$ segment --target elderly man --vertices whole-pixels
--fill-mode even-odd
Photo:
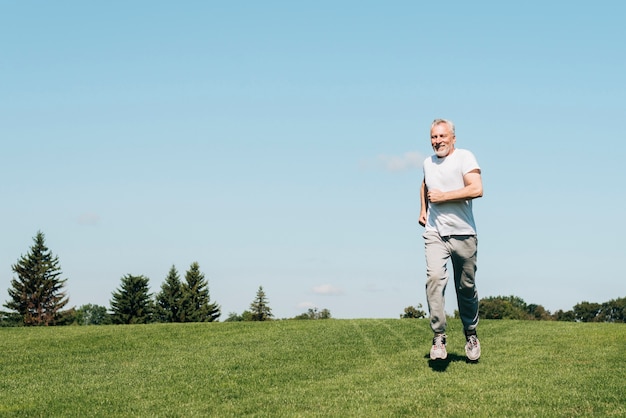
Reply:
[[[421,188],[421,208],[419,222],[425,229],[424,236],[427,272],[426,291],[431,327],[434,333],[433,343],[429,357],[434,360],[447,358],[446,337],[445,291],[448,280],[447,262],[451,259],[459,310],[466,338],[465,352],[469,361],[477,361],[481,354],[479,341],[476,334],[479,302],[475,282],[477,251],[477,242],[476,229],[472,208],[472,200],[483,195],[481,171],[476,159],[469,150],[455,148],[456,141],[454,124],[449,120],[437,119],[432,123],[430,132],[431,144],[435,154],[425,160],[423,165],[424,177]]]

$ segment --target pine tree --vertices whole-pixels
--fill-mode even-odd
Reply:
[[[221,314],[219,305],[210,302],[208,283],[205,279],[204,274],[200,272],[199,264],[195,262],[191,264],[190,268],[185,275],[185,282],[182,286],[183,296],[183,322],[212,322],[217,320]]]
[[[143,324],[151,322],[153,314],[153,304],[149,290],[149,279],[143,276],[134,276],[129,274],[121,278],[121,286],[117,291],[113,293],[111,302],[112,318],[112,322],[118,324]]]
[[[3,306],[15,311],[21,316],[24,325],[54,325],[59,318],[61,309],[70,301],[62,290],[67,279],[60,279],[61,273],[58,257],[52,255],[51,251],[46,247],[44,234],[39,230],[34,238],[34,244],[27,255],[21,257],[12,268],[17,277],[11,280],[11,287],[8,292],[11,299]]]
[[[266,295],[261,285],[257,292],[256,297],[250,306],[253,321],[263,321],[270,320],[273,316],[267,300]]]
[[[173,264],[164,282],[161,287],[161,291],[156,295],[156,308],[158,320],[162,322],[183,322],[184,317],[183,304],[183,297],[182,286],[178,272]]]

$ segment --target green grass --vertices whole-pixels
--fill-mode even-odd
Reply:
[[[479,330],[484,355],[478,363],[465,362],[462,331],[458,321],[450,321],[448,333],[448,361],[431,362],[427,357],[432,337],[426,320],[385,320],[278,321],[259,323],[163,324],[150,325],[30,328],[0,328],[0,416],[68,417],[121,416],[155,417],[232,416],[333,416],[338,417],[453,416],[626,416],[626,324],[606,324],[518,321],[482,321]]]

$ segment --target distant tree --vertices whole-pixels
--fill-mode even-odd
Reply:
[[[265,293],[261,285],[257,292],[256,297],[250,306],[250,310],[252,314],[252,321],[263,321],[270,320],[273,316],[271,309]]]
[[[324,308],[317,314],[317,318],[315,319],[331,319],[331,313],[329,309]]]
[[[254,316],[252,312],[248,310],[244,310],[241,316],[242,320],[245,321],[255,321]]]
[[[579,303],[574,306],[573,310],[567,311],[560,310],[556,311],[552,318],[558,321],[596,322],[626,322],[626,297],[611,300],[603,303],[599,303],[584,301]]]
[[[22,316],[17,313],[13,312],[0,311],[0,327],[11,327],[23,325]]]
[[[77,311],[75,307],[61,311],[60,311],[56,321],[55,325],[59,326],[70,325],[77,325],[76,314],[77,316]]]
[[[296,316],[292,319],[303,320],[311,320],[326,319],[330,319],[331,315],[330,310],[324,308],[321,312],[316,308],[309,308],[307,312]]]
[[[228,316],[224,321],[225,322],[237,322],[254,321],[253,314],[248,310],[244,310],[242,314],[240,315],[235,312],[230,312]]]
[[[240,322],[244,320],[242,315],[240,315],[235,312],[230,312],[224,322]]]
[[[529,319],[540,320],[551,320],[553,319],[549,311],[547,311],[542,305],[528,304],[526,309],[529,315]]]
[[[184,322],[210,322],[217,321],[221,314],[219,305],[215,303],[211,303],[208,287],[208,283],[201,272],[198,263],[194,261],[191,265],[185,276],[185,282],[182,286],[183,300],[183,315],[182,317]]]
[[[40,230],[34,238],[34,243],[27,254],[19,259],[17,263],[12,266],[13,271],[18,277],[11,280],[11,287],[8,291],[10,299],[4,306],[9,309],[15,311],[19,314],[24,325],[54,325],[59,318],[62,308],[70,301],[62,290],[67,280],[60,278],[61,274],[58,257],[54,256],[45,244],[45,236]]]
[[[602,305],[598,303],[593,303],[584,301],[575,305],[573,309],[575,316],[576,321],[583,322],[600,322],[601,320],[599,316],[602,311]]]
[[[602,304],[601,313],[602,320],[606,322],[626,322],[626,297],[620,298],[611,300]]]
[[[488,298],[484,298],[479,301],[479,317],[486,319],[502,319],[506,318],[511,314],[512,310],[511,304],[501,298],[489,297]]]
[[[409,306],[404,309],[404,313],[400,315],[401,320],[402,319],[415,318],[425,318],[426,316],[426,312],[422,309],[422,305],[421,303],[417,305],[417,307],[413,306]]]
[[[87,304],[81,306],[76,310],[75,315],[75,320],[78,325],[100,325],[111,324],[111,318],[108,312],[106,307],[93,304]]]
[[[173,264],[164,282],[161,287],[161,291],[156,295],[156,311],[157,321],[162,322],[184,322],[183,290],[179,275],[174,265]]]
[[[129,274],[121,278],[121,287],[113,293],[111,302],[112,322],[116,324],[143,324],[152,322],[153,312],[154,308],[149,291],[149,279],[143,275],[135,276]]]
[[[528,306],[524,300],[517,296],[511,295],[509,296],[501,296],[502,299],[509,302],[512,307],[516,310],[527,312],[528,312]]]
[[[575,320],[575,315],[573,311],[572,310],[566,311],[561,310],[557,310],[553,315],[553,319],[557,321],[563,321],[574,322]]]
[[[497,296],[484,298],[479,301],[479,314],[481,318],[488,319],[530,319],[526,304],[521,298],[514,296]]]
[[[311,309],[309,309],[309,312],[302,313],[298,315],[293,318],[295,320],[308,320],[315,319],[315,318],[311,316]]]

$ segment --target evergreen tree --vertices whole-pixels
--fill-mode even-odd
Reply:
[[[185,282],[182,286],[183,300],[183,322],[212,322],[217,320],[221,314],[219,305],[210,302],[208,283],[204,278],[204,274],[200,272],[199,263],[195,262],[191,264],[190,268],[185,275]]]
[[[121,278],[121,286],[117,291],[113,293],[111,302],[112,318],[112,322],[116,324],[142,324],[151,322],[153,313],[153,304],[149,290],[149,279],[143,276],[134,276],[129,274]]]
[[[263,321],[270,320],[273,316],[267,300],[266,295],[261,285],[257,292],[256,297],[250,306],[250,310],[252,314],[252,321]]]
[[[173,264],[164,282],[161,287],[161,291],[156,295],[156,312],[158,320],[162,322],[183,322],[184,317],[182,284],[177,270]]]
[[[11,287],[8,292],[11,299],[3,305],[9,309],[16,311],[20,316],[24,325],[54,325],[59,318],[61,309],[70,301],[62,290],[67,279],[60,279],[61,273],[58,257],[52,255],[51,251],[46,247],[44,234],[39,230],[34,238],[34,244],[27,255],[21,257],[12,268],[17,277],[11,280]]]

